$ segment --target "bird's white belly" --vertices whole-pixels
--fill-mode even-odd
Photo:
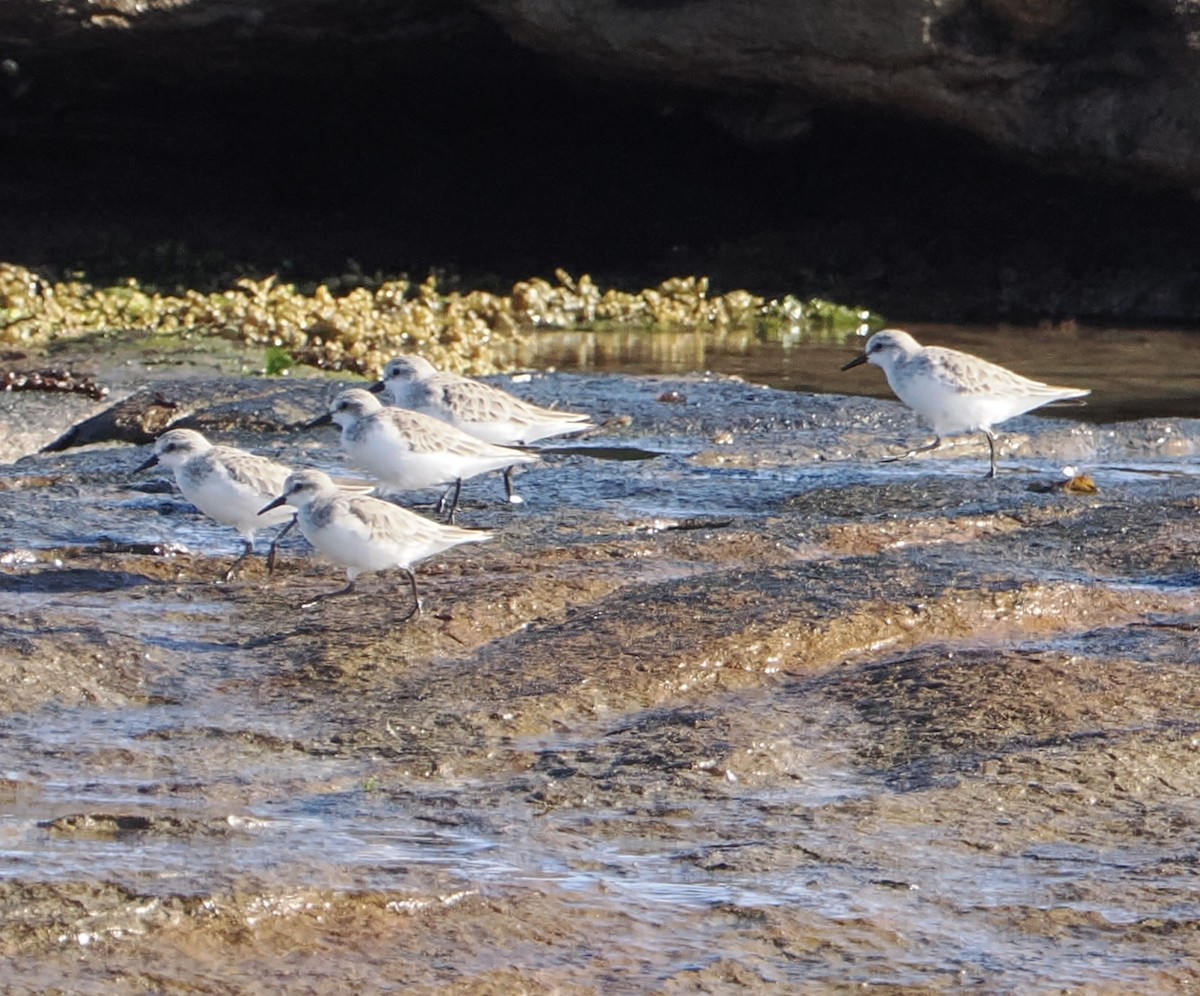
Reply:
[[[938,381],[920,378],[899,378],[891,386],[898,397],[924,420],[940,436],[977,431],[1006,417],[1003,399],[991,393],[965,393]]]
[[[511,421],[500,421],[474,422],[453,417],[444,419],[459,430],[485,442],[495,445],[511,445],[522,442],[522,427]]]
[[[415,452],[399,439],[389,439],[384,433],[369,433],[353,445],[349,454],[354,463],[388,485],[403,490],[411,490],[448,485],[457,479],[455,458],[449,454],[435,452],[429,453]]]
[[[335,518],[318,527],[309,515],[301,514],[299,518],[300,529],[314,549],[326,559],[347,569],[352,577],[358,574],[382,571],[406,562],[392,543],[373,541],[365,527],[359,520]]]
[[[589,426],[579,420],[554,420],[524,421],[515,419],[488,423],[462,423],[458,426],[464,431],[493,444],[510,446],[529,445],[547,438],[582,431]]]
[[[196,482],[185,475],[178,482],[184,497],[203,512],[217,522],[234,528],[249,540],[258,528],[280,523],[291,518],[293,510],[283,507],[273,510],[260,518],[257,513],[273,496],[264,496],[252,488],[234,481],[220,474],[213,473]]]

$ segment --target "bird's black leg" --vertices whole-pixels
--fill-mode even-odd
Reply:
[[[453,498],[447,503],[447,497],[452,489],[448,489],[439,500],[437,507],[437,513],[441,514],[445,513],[447,523],[453,524],[458,507],[462,484],[461,478],[455,481],[453,488]]]
[[[988,440],[990,452],[990,469],[988,474],[986,475],[988,479],[994,479],[997,473],[996,460],[996,451],[995,447],[996,439],[994,433],[988,428],[982,429]]]
[[[938,449],[942,444],[942,440],[940,436],[935,436],[934,440],[919,447],[917,447],[897,456],[883,458],[882,462],[895,462],[910,458],[921,453],[927,452]]]
[[[253,546],[252,542],[248,540],[244,540],[244,548],[241,554],[230,566],[225,573],[224,580],[229,581],[236,575],[242,563],[249,557],[253,550]]]
[[[306,602],[301,604],[298,608],[305,609],[312,608],[318,604],[332,598],[349,594],[354,591],[355,584],[354,580],[350,580],[344,588],[318,595]]]
[[[416,580],[414,572],[409,568],[402,568],[407,575],[410,585],[413,601],[413,607],[407,614],[397,621],[404,622],[421,613],[422,607],[418,592]]]
[[[509,503],[520,503],[521,499],[514,494],[514,489],[513,474],[516,466],[509,466],[503,472],[503,477],[506,494],[506,497]]]
[[[277,547],[287,533],[295,526],[297,520],[295,516],[276,534],[272,542],[268,551],[267,562],[268,574],[272,573],[275,567]]]

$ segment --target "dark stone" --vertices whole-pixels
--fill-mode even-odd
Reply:
[[[58,438],[42,448],[42,452],[58,452],[77,446],[116,441],[139,445],[149,443],[169,428],[191,428],[203,432],[240,430],[251,431],[280,431],[296,428],[324,406],[331,388],[323,382],[244,378],[234,382],[186,381],[165,382],[140,389],[100,412],[72,426]]]
[[[733,5],[687,0],[443,0],[9,0],[0,6],[1,257],[53,273],[79,266],[95,281],[136,276],[162,286],[223,286],[242,273],[308,281],[354,270],[423,273],[442,266],[480,286],[497,286],[560,266],[635,286],[672,273],[710,273],[715,287],[827,296],[903,316],[1194,320],[1200,313],[1200,285],[1190,267],[1200,215],[1190,195],[1200,186],[1200,75],[1195,47],[1200,9],[1159,0],[1112,5],[1014,0],[795,2],[768,0]]]

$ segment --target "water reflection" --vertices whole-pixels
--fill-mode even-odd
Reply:
[[[1200,417],[1200,364],[1196,363],[1197,332],[1182,330],[1097,328],[1066,324],[1050,327],[995,325],[957,326],[899,322],[922,342],[967,350],[1039,380],[1093,388],[1086,406],[1071,410],[1071,417],[1095,423],[1153,417]],[[854,354],[862,339],[825,330],[776,333],[749,329],[714,332],[694,331],[648,331],[637,327],[595,331],[546,331],[527,337],[510,358],[517,366],[545,370],[678,374],[710,370],[789,390],[892,397],[881,371],[843,374],[839,367]]]

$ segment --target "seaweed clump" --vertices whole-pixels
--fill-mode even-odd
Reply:
[[[308,292],[274,277],[237,279],[228,289],[209,292],[188,289],[167,295],[130,279],[116,286],[96,287],[80,279],[52,281],[19,265],[0,263],[0,345],[39,346],[66,339],[139,329],[158,336],[216,335],[266,349],[282,367],[290,360],[328,370],[344,370],[374,377],[397,352],[419,350],[439,366],[464,373],[487,374],[503,366],[498,357],[525,334],[540,329],[572,329],[627,325],[656,329],[734,329],[823,319],[828,302],[770,301],[741,289],[712,295],[707,277],[677,277],[637,292],[600,288],[587,274],[576,279],[558,269],[555,283],[539,278],[518,282],[507,296],[483,291],[442,290],[435,275],[416,285],[405,278],[376,280],[342,288],[335,282],[318,284]]]

